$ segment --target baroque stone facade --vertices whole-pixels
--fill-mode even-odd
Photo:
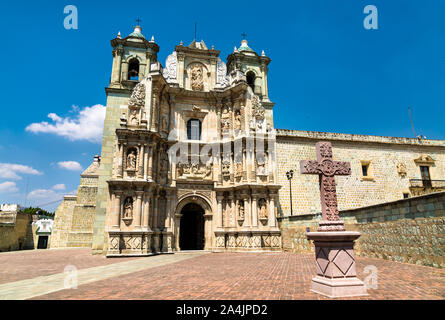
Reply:
[[[219,57],[219,51],[207,48],[204,42],[193,41],[189,46],[178,45],[168,58],[164,69],[157,59],[158,46],[152,41],[147,41],[137,26],[134,33],[125,39],[117,38],[112,41],[114,58],[111,84],[107,89],[108,100],[102,148],[102,162],[100,170],[93,250],[104,252],[109,256],[132,255],[146,255],[158,252],[170,252],[188,249],[235,250],[281,250],[281,238],[276,219],[276,203],[280,186],[276,184],[275,145],[272,110],[273,105],[267,95],[267,69],[270,59],[256,54],[253,50],[235,52],[228,57],[227,66]],[[248,84],[245,74],[250,72],[255,75],[255,83]],[[131,69],[140,76],[129,81]]]

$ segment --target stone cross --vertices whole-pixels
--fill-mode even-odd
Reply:
[[[306,160],[300,161],[300,172],[303,174],[319,174],[320,191],[322,212],[322,220],[319,225],[318,231],[345,231],[343,220],[342,222],[339,218],[339,214],[337,202],[336,190],[335,175],[350,175],[351,173],[350,162],[345,162],[333,161],[331,142],[318,142],[316,145],[317,160]]]

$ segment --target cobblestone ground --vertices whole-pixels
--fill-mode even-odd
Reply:
[[[81,269],[111,264],[124,261],[120,259],[106,259],[105,257],[91,254],[91,249],[87,248],[75,248],[71,249],[30,250],[7,252],[0,253],[0,284],[22,280],[64,272],[64,268],[68,265],[75,265],[77,269]],[[125,261],[130,260],[130,258],[125,258]]]
[[[37,297],[33,299],[328,299],[309,291],[311,279],[315,274],[314,258],[312,254],[274,253],[212,253],[125,275],[111,277],[107,279],[79,286],[78,289],[63,290]],[[377,267],[378,273],[378,289],[367,290],[370,295],[358,299],[445,299],[445,270],[393,262],[384,260],[358,257],[357,267],[359,278],[363,280],[369,275],[363,272],[365,266],[370,265]]]

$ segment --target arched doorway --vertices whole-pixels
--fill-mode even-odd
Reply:
[[[205,241],[204,226],[204,215],[205,211],[201,206],[195,203],[189,203],[183,207],[181,211],[180,228],[180,232],[179,245],[181,250],[203,250]]]

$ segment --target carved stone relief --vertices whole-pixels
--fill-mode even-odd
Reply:
[[[190,82],[192,90],[197,91],[203,91],[204,87],[203,68],[201,64],[193,64],[190,70],[191,74],[190,78]]]
[[[397,171],[400,176],[405,177],[407,174],[406,165],[404,163],[400,162],[398,164],[397,162],[396,168],[397,166]]]

